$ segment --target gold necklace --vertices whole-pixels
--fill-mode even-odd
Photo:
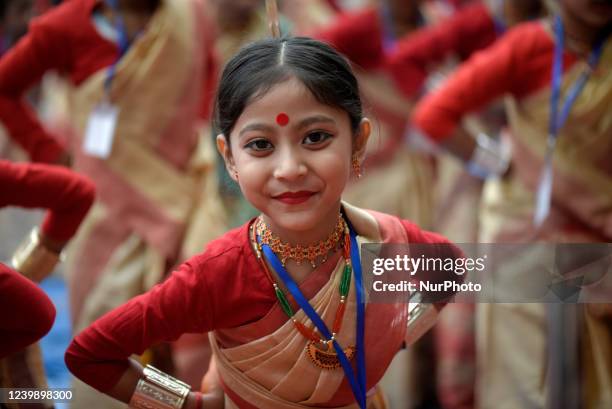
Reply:
[[[306,246],[298,245],[294,245],[284,242],[277,236],[272,233],[263,220],[262,216],[258,216],[255,227],[256,232],[260,239],[262,244],[267,244],[280,259],[283,266],[285,266],[287,260],[294,260],[298,265],[306,260],[310,261],[313,268],[316,267],[316,259],[323,256],[322,262],[325,262],[330,251],[338,248],[346,227],[344,219],[339,215],[334,231],[324,240]]]
[[[291,304],[274,279],[264,259],[263,254],[262,245],[257,241],[257,236],[262,237],[259,233],[256,233],[257,227],[250,229],[251,235],[251,240],[255,247],[258,259],[262,267],[273,287],[281,308],[293,323],[295,327],[308,341],[306,348],[307,355],[314,364],[320,368],[330,370],[340,368],[341,364],[336,351],[333,345],[336,335],[340,332],[344,315],[346,308],[346,301],[349,292],[351,279],[352,269],[350,255],[350,236],[348,227],[340,215],[344,229],[343,236],[343,252],[345,260],[345,265],[343,269],[338,289],[340,297],[339,303],[336,312],[332,329],[332,337],[329,339],[322,339],[315,328],[311,328],[296,320]],[[343,350],[348,360],[352,360],[356,352],[356,346],[349,346]]]

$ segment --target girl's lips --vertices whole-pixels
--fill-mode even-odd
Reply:
[[[315,194],[315,192],[307,191],[300,191],[296,192],[287,192],[273,197],[273,198],[282,202],[286,204],[298,204],[302,203],[306,201]]]

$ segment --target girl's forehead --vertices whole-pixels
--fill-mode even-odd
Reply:
[[[310,90],[299,80],[294,77],[291,77],[286,80],[273,85],[268,89],[259,93],[247,104],[247,108],[253,105],[273,105],[283,101],[288,102],[289,100],[296,99],[316,103],[318,102]]]
[[[236,124],[239,128],[242,124],[256,120],[270,122],[282,127],[293,124],[306,116],[321,115],[328,116],[340,121],[340,117],[348,116],[342,109],[319,102],[306,86],[295,78],[292,78],[275,85],[265,92],[252,99],[245,107]]]

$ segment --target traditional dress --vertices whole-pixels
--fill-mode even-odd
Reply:
[[[427,97],[414,113],[414,123],[433,139],[442,140],[451,134],[464,115],[504,96],[509,123],[509,135],[513,149],[511,172],[506,178],[486,181],[481,214],[481,242],[523,242],[535,239],[554,242],[609,242],[612,238],[612,170],[608,154],[612,147],[612,123],[609,108],[612,101],[612,71],[606,68],[612,64],[612,44],[609,40],[605,45],[599,63],[575,103],[559,135],[553,161],[554,180],[551,211],[545,224],[537,231],[533,226],[535,192],[544,163],[550,113],[551,72],[555,43],[551,29],[545,22],[533,22],[519,26],[489,49],[476,55],[461,68],[440,91]],[[479,380],[480,407],[487,408],[544,407],[546,370],[546,327],[543,306],[534,304],[511,305],[497,304],[493,305],[478,305],[479,318],[477,324],[480,367]],[[602,408],[612,406],[612,330],[603,321],[587,314],[583,353],[584,373],[578,376],[586,381],[585,407]],[[586,67],[572,52],[563,51],[562,95],[566,95],[568,89]]]
[[[198,118],[207,118],[212,79],[204,75],[211,70],[210,45],[202,31],[206,27],[199,3],[163,1],[147,28],[118,63],[109,98],[120,110],[112,151],[108,158],[102,159],[87,155],[82,148],[84,131],[91,111],[102,100],[107,69],[117,59],[117,45],[103,37],[94,24],[93,15],[97,0],[80,0],[66,3],[34,21],[28,35],[7,54],[0,64],[0,117],[11,134],[37,160],[53,160],[57,149],[53,139],[40,125],[21,98],[23,92],[45,72],[54,69],[69,76],[73,86],[68,99],[72,134],[68,135],[68,148],[75,157],[75,169],[90,176],[96,183],[99,199],[79,238],[72,270],[78,272],[78,280],[71,274],[71,304],[77,329],[90,320],[82,314],[98,315],[104,311],[87,311],[84,299],[108,272],[119,269],[128,253],[149,253],[150,277],[145,281],[151,284],[158,280],[167,261],[176,259],[185,230],[185,222],[193,211],[199,189],[196,158],[198,141]],[[118,216],[123,223],[115,222]],[[112,258],[115,265],[109,266]]]
[[[101,391],[107,391],[114,386],[127,368],[129,355],[144,351],[151,343],[175,338],[186,332],[198,333],[214,331],[211,339],[222,384],[225,391],[227,408],[256,408],[263,409],[319,407],[356,408],[353,395],[341,369],[323,370],[308,359],[305,349],[308,340],[299,333],[278,304],[273,288],[252,247],[249,230],[250,222],[209,243],[206,251],[186,262],[164,283],[106,315],[76,337],[66,353],[66,364],[75,375]],[[368,392],[373,390],[406,337],[407,306],[405,298],[397,302],[367,304],[365,312],[365,352]],[[441,236],[421,231],[413,224],[388,215],[345,206],[346,214],[356,231],[360,242],[429,243],[447,243]],[[299,284],[301,291],[329,326],[333,320],[338,303],[337,286],[345,260],[337,254],[319,266]],[[338,339],[341,345],[355,345],[355,285],[351,284],[346,310]],[[304,313],[300,309],[295,318],[309,325]],[[446,256],[457,257],[453,249]]]
[[[42,388],[46,386],[46,382],[40,350],[38,344],[30,345],[45,334],[51,328],[55,315],[55,309],[45,294],[33,283],[0,263],[0,310],[2,314],[0,321],[0,371],[0,388]],[[0,161],[0,207],[12,205],[29,208],[44,208],[49,209],[41,225],[41,232],[47,237],[56,241],[67,241],[74,235],[94,200],[94,187],[90,181],[62,167],[37,164],[12,163],[7,161]],[[43,408],[43,404],[26,404],[30,407]],[[10,409],[22,407],[17,404],[9,404]]]
[[[198,135],[209,115],[215,76],[212,40],[201,1],[162,1],[146,26],[117,64],[107,97],[119,111],[111,151],[107,158],[92,156],[84,149],[85,132],[92,111],[106,97],[105,82],[109,74],[109,67],[118,59],[117,31],[97,10],[98,0],[76,0],[64,3],[34,21],[28,34],[0,61],[0,117],[12,136],[30,152],[34,159],[54,161],[59,150],[52,138],[33,116],[21,98],[25,90],[48,70],[57,70],[71,81],[67,96],[67,124],[64,134],[66,146],[74,158],[74,169],[94,179],[98,192],[98,199],[74,242],[69,258],[67,275],[74,328],[77,332],[110,309],[145,291],[162,278],[167,269],[188,253],[199,250],[207,240],[226,230],[221,211],[213,203],[216,197],[216,180],[213,176],[215,158],[209,134]],[[94,398],[88,404],[108,408],[105,403]],[[76,400],[86,395],[75,392]]]
[[[210,45],[200,31],[204,26],[200,5],[192,2],[163,2],[148,27],[118,64],[110,96],[121,112],[112,153],[105,161],[83,153],[82,138],[89,114],[104,95],[103,83],[109,66],[117,59],[117,46],[100,35],[91,19],[97,0],[83,0],[66,3],[34,22],[28,35],[0,63],[1,117],[13,136],[37,159],[46,159],[36,152],[50,152],[41,143],[50,139],[19,98],[24,90],[44,72],[53,68],[69,75],[74,87],[70,94],[70,113],[74,134],[70,135],[69,146],[75,157],[75,168],[91,176],[98,188],[100,201],[96,205],[81,237],[74,266],[79,272],[78,287],[72,286],[72,305],[75,321],[79,321],[83,308],[83,298],[95,285],[111,258],[122,258],[116,254],[125,243],[151,249],[150,258],[158,259],[157,276],[149,281],[156,282],[166,261],[176,259],[184,232],[184,223],[193,209],[198,189],[197,169],[192,168],[198,142],[197,119],[207,116],[210,91],[206,76],[210,61],[206,62]],[[123,220],[120,224],[111,221],[118,216]]]

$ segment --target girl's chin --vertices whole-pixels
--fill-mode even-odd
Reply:
[[[280,214],[272,215],[268,215],[268,220],[277,228],[290,231],[307,231],[316,226],[320,218],[315,217],[313,214],[306,214],[309,212],[302,212],[298,213],[295,213],[279,215]]]
[[[332,223],[336,222],[337,213],[334,211],[336,215],[332,221],[329,220],[330,216],[330,212],[325,212],[318,209],[307,208],[300,211],[288,212],[282,212],[278,211],[271,214],[264,213],[272,226],[276,227],[276,229],[281,229],[294,232],[306,232],[315,229],[323,224]]]

